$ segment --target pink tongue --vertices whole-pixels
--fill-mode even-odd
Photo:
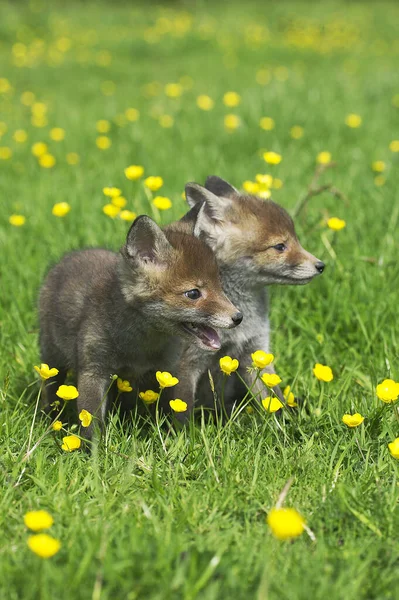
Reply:
[[[218,350],[221,346],[221,342],[217,332],[213,328],[206,326],[202,325],[199,329],[199,336],[204,343],[209,347]]]

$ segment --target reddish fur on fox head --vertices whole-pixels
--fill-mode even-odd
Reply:
[[[324,270],[324,264],[301,246],[297,237],[293,221],[285,209],[270,200],[266,201],[254,196],[241,194],[229,184],[220,178],[213,176],[207,179],[205,187],[192,183],[186,185],[186,197],[192,209],[182,220],[188,227],[191,222],[195,235],[201,237],[212,247],[220,264],[230,266],[242,267],[254,283],[270,283],[305,284]]]

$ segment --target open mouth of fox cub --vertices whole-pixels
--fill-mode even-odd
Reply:
[[[215,351],[220,349],[221,345],[221,341],[218,334],[216,330],[208,326],[200,324],[188,323],[183,323],[182,326],[183,330],[189,333],[200,341],[202,346],[205,346],[205,348]]]

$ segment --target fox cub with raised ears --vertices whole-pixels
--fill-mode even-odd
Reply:
[[[207,179],[204,187],[195,183],[188,183],[185,188],[187,201],[191,209],[180,221],[172,225],[176,230],[192,232],[211,247],[218,261],[224,291],[245,316],[242,326],[236,330],[223,332],[221,336],[222,344],[220,350],[211,356],[199,353],[194,347],[186,347],[181,367],[181,382],[174,392],[179,398],[185,398],[185,387],[197,387],[197,396],[200,404],[213,405],[213,399],[210,388],[208,373],[209,368],[216,382],[220,377],[219,358],[227,354],[240,360],[239,373],[249,386],[254,378],[249,374],[247,368],[251,366],[251,354],[256,350],[262,350],[268,353],[270,349],[270,332],[268,316],[268,299],[266,286],[272,284],[306,284],[323,272],[325,264],[302,247],[297,237],[293,221],[287,212],[279,205],[271,201],[266,201],[255,196],[241,194],[231,185],[219,177],[212,176]],[[240,390],[237,378],[230,377],[225,390],[226,406],[243,397],[245,390]],[[258,382],[253,390],[254,394],[265,393],[263,382]],[[191,380],[197,376],[200,363],[202,373],[199,383]],[[277,387],[273,389],[282,400],[281,390]],[[272,365],[266,369],[274,373]],[[190,367],[195,364],[196,370]]]
[[[180,356],[181,338],[185,340],[187,348],[195,346],[200,355],[220,349],[220,338],[215,328],[233,328],[242,321],[242,315],[228,299],[222,289],[216,260],[210,247],[189,233],[162,230],[147,215],[136,218],[128,233],[126,242],[119,253],[101,249],[88,249],[67,254],[49,273],[41,289],[39,305],[41,361],[59,369],[59,375],[46,381],[45,396],[49,406],[57,399],[55,392],[64,380],[68,369],[73,369],[77,375],[78,399],[78,410],[86,409],[103,422],[107,409],[106,395],[112,373],[130,381],[136,391],[142,378],[153,376],[157,370],[175,372]],[[86,430],[88,437],[93,433]]]

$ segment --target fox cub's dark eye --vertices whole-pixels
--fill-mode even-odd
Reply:
[[[184,292],[185,296],[192,300],[195,300],[201,297],[201,293],[200,290],[196,289],[194,289]]]
[[[275,249],[280,252],[284,252],[282,251],[286,250],[286,245],[283,243],[279,243],[272,247]]]

